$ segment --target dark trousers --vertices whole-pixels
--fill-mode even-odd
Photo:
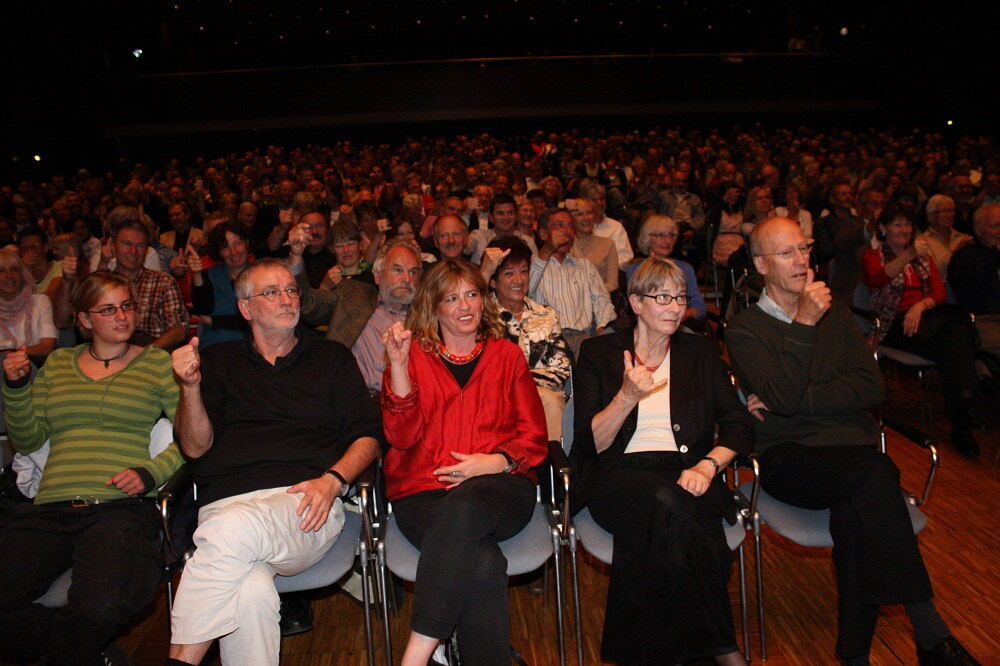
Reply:
[[[82,507],[25,504],[16,507],[0,534],[0,660],[32,660],[45,653],[49,664],[87,665],[104,663],[98,654],[133,614],[151,602],[161,576],[162,564],[159,548],[158,516],[154,506],[136,501]],[[32,602],[44,594],[52,582],[71,567],[74,572],[66,606],[59,609],[46,608]]]
[[[912,336],[905,336],[902,326],[903,316],[898,316],[893,322],[883,341],[885,345],[925,356],[938,363],[942,386],[942,392],[949,417],[954,420],[961,406],[974,396],[978,380],[974,366],[977,343],[977,333],[968,316],[953,306],[942,305],[925,312],[922,316],[920,325],[916,334]]]
[[[492,665],[510,666],[509,621],[507,602],[507,561],[497,543],[515,535],[527,525],[534,511],[535,487],[531,480],[521,475],[494,474],[470,478],[451,490],[426,491],[394,501],[393,506],[400,530],[421,552],[416,575],[415,592],[411,629],[417,633],[444,640],[457,630],[462,662],[471,666]]]
[[[597,523],[614,535],[613,560],[602,643],[602,659],[622,664],[651,666],[729,653],[737,650],[727,584],[732,558],[722,526],[722,514],[712,492],[696,498],[676,483],[685,466],[678,453],[631,453],[601,473],[586,504]]]
[[[779,501],[808,509],[830,509],[830,532],[834,542],[833,555],[839,597],[837,654],[844,658],[868,655],[879,608],[882,604],[903,604],[927,600],[932,597],[931,585],[919,549],[899,483],[899,471],[888,456],[869,446],[808,447],[789,441],[769,448],[761,456],[762,488]]]

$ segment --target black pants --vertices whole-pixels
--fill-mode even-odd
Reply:
[[[789,441],[769,448],[761,455],[762,487],[776,499],[802,508],[830,510],[830,532],[834,542],[833,555],[839,597],[837,654],[844,658],[868,655],[877,618],[878,606],[885,604],[902,604],[928,600],[932,597],[931,585],[919,549],[899,483],[899,471],[889,457],[868,446],[809,447]]]
[[[974,366],[977,343],[977,334],[972,323],[964,313],[949,305],[942,305],[925,312],[922,316],[920,325],[916,334],[912,336],[905,336],[902,326],[903,315],[896,316],[882,344],[928,357],[938,363],[942,384],[942,392],[949,417],[954,419],[961,406],[974,396],[978,380]]]
[[[0,660],[32,660],[46,653],[49,664],[100,665],[99,653],[115,634],[134,614],[152,601],[162,570],[159,543],[158,515],[153,505],[133,500],[80,508],[64,506],[24,504],[16,507],[0,534]],[[74,572],[66,606],[59,609],[45,608],[32,602],[44,594],[52,582],[71,567]]]
[[[525,527],[532,517],[535,501],[535,485],[522,475],[494,474],[470,478],[451,490],[426,491],[394,501],[393,506],[400,530],[421,552],[416,575],[415,594],[411,630],[427,636],[445,640],[457,629],[462,662],[471,666],[510,664],[509,621],[507,602],[507,561],[497,543],[515,535]]]
[[[711,493],[696,498],[676,483],[685,466],[678,453],[639,453],[627,455],[599,476],[587,504],[597,523],[614,535],[614,550],[602,645],[602,659],[623,664],[650,666],[729,653],[737,650],[727,584],[733,558],[725,539],[721,512]]]

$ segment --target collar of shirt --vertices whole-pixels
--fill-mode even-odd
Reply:
[[[250,358],[252,363],[276,370],[280,370],[292,364],[302,355],[304,347],[308,344],[296,331],[295,333],[296,343],[290,351],[285,355],[276,358],[273,367],[257,349],[253,339],[252,332],[245,336],[241,344],[242,351]]]
[[[793,319],[767,294],[765,286],[757,302],[758,307],[767,314],[785,323],[792,323]]]
[[[383,309],[392,315],[405,317],[407,313],[407,308],[403,308],[399,310],[394,309],[388,304],[384,300],[379,299],[378,303],[378,307]]]

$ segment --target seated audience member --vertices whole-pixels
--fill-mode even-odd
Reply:
[[[489,216],[490,228],[482,227],[471,232],[467,245],[472,263],[481,264],[484,250],[493,239],[499,237],[516,236],[536,252],[532,235],[524,235],[517,228],[517,208],[513,198],[509,194],[499,193],[490,200]]]
[[[695,334],[676,332],[687,309],[685,275],[671,261],[652,257],[642,262],[628,283],[628,301],[638,320],[636,327],[584,341],[574,379],[576,435],[572,452],[578,508],[586,505],[598,523],[614,535],[614,554],[601,649],[602,659],[623,664],[671,663],[699,658],[722,664],[747,664],[736,645],[727,581],[732,562],[721,519],[735,520],[736,507],[719,473],[739,453],[748,453],[752,445],[751,419],[735,393],[713,344]]]
[[[55,298],[59,291],[63,280],[61,270],[61,264],[57,261],[50,261],[47,256],[48,244],[48,238],[45,232],[39,227],[28,227],[20,232],[17,237],[17,242],[22,262],[27,268],[31,276],[31,283],[36,292],[51,298]]]
[[[875,234],[874,219],[868,225],[865,220],[855,214],[853,206],[854,199],[851,186],[841,182],[830,189],[829,202],[832,212],[816,222],[813,232],[816,243],[814,259],[821,267],[829,265],[831,291],[835,298],[847,304],[852,304],[855,290],[861,279],[861,254],[871,247],[870,243]]]
[[[546,418],[549,441],[560,440],[562,433],[562,418],[567,396],[561,391],[571,371],[572,363],[568,347],[562,336],[558,318],[554,309],[540,304],[527,297],[530,275],[530,265],[533,254],[528,246],[515,237],[495,238],[486,249],[481,270],[488,282],[501,319],[505,323],[507,339],[517,344],[524,354],[541,399]]]
[[[927,230],[921,233],[917,237],[926,241],[930,254],[937,268],[942,281],[947,285],[949,264],[955,251],[964,245],[973,241],[973,236],[954,230],[955,207],[952,199],[944,195],[933,195],[928,201],[926,207],[926,215],[929,226]]]
[[[438,259],[432,254],[423,252],[416,237],[416,232],[414,224],[407,219],[398,218],[391,222],[386,232],[386,240],[384,244],[393,241],[409,245],[420,258],[422,263],[428,266],[433,263]]]
[[[1000,204],[988,204],[977,209],[973,216],[975,242],[967,244],[955,251],[949,266],[949,284],[956,298],[958,305],[976,315],[976,326],[980,339],[980,349],[1000,359]]]
[[[173,419],[178,393],[168,355],[160,348],[135,346],[129,341],[138,320],[133,284],[123,275],[103,271],[89,275],[76,288],[73,304],[86,344],[53,352],[33,381],[29,383],[29,349],[22,346],[4,359],[6,419],[10,441],[18,452],[28,455],[50,441],[50,451],[34,502],[20,504],[8,515],[0,537],[0,580],[4,601],[0,608],[0,660],[43,660],[49,664],[104,664],[100,652],[133,615],[152,601],[162,574],[158,514],[147,494],[169,477],[183,462],[175,443],[151,460],[148,436],[162,412]],[[73,571],[67,606],[57,610],[32,603],[71,566]]]
[[[522,238],[530,238],[532,241],[528,248],[534,248],[532,253],[537,253],[537,247],[534,241],[538,216],[530,202],[526,200],[517,207],[517,219],[515,229],[521,234]]]
[[[744,200],[742,189],[734,181],[725,181],[720,185],[721,199],[718,205],[708,212],[707,224],[714,230],[714,238],[711,253],[712,261],[719,266],[728,266],[729,259],[736,251],[745,246],[745,238],[742,232]]]
[[[315,289],[319,287],[327,273],[337,262],[336,256],[328,247],[329,228],[326,214],[318,212],[308,212],[301,215],[297,224],[293,228],[308,231],[307,241],[302,258],[304,269],[310,286]],[[274,254],[279,257],[288,257],[290,240],[285,241],[285,246]]]
[[[625,266],[634,256],[628,234],[621,222],[606,215],[607,206],[606,189],[603,185],[592,183],[585,183],[581,188],[581,195],[591,202],[595,222],[594,233],[599,236],[610,238],[614,242],[618,255],[618,266]],[[544,210],[539,212],[540,216]]]
[[[748,395],[748,408],[755,417],[756,449],[760,454],[762,487],[776,499],[799,507],[831,510],[830,531],[834,542],[833,557],[839,598],[837,656],[846,666],[866,665],[880,605],[903,604],[914,627],[920,665],[976,664],[950,633],[934,607],[931,587],[899,484],[899,472],[890,458],[877,450],[880,429],[869,411],[886,399],[881,376],[870,349],[847,306],[832,300],[829,288],[823,282],[813,282],[809,262],[809,247],[797,222],[775,217],[756,227],[749,241],[758,271],[764,276],[765,288],[757,304],[739,313],[727,329],[726,339],[737,376]]]
[[[392,502],[400,530],[422,552],[416,576],[410,636],[402,661],[403,666],[425,666],[438,644],[457,630],[463,661],[472,664],[505,664],[510,660],[506,560],[497,543],[518,534],[531,519],[536,499],[534,467],[546,457],[546,433],[543,409],[520,348],[504,338],[504,328],[479,269],[466,261],[443,259],[428,271],[408,312],[406,325],[396,322],[385,333],[384,342],[389,362],[383,378],[382,409],[388,448],[384,465],[387,498]]]
[[[466,248],[469,242],[469,232],[466,224],[458,215],[441,215],[434,223],[432,229],[434,245],[438,252],[440,259],[468,259]]]
[[[707,307],[698,287],[694,269],[688,262],[671,258],[679,235],[679,228],[672,219],[664,215],[651,215],[644,222],[639,231],[637,244],[640,251],[650,257],[661,259],[669,259],[684,273],[688,305],[683,315],[683,320],[692,317],[703,320],[707,312]],[[639,260],[631,263],[626,269],[626,276],[628,281],[643,262]]]
[[[697,231],[703,227],[705,222],[705,209],[700,197],[688,190],[689,173],[680,169],[675,169],[670,176],[669,186],[660,192],[660,198],[659,213],[672,218],[680,226]]]
[[[299,291],[295,279],[283,262],[268,258],[252,264],[238,278],[234,287],[240,311],[251,328],[245,340],[220,343],[200,353],[197,339],[174,352],[172,362],[181,387],[175,428],[183,451],[190,458],[201,505],[194,540],[196,549],[184,569],[173,606],[170,664],[198,664],[214,639],[219,638],[223,664],[279,664],[279,599],[273,580],[275,575],[296,575],[318,561],[335,541],[345,522],[340,496],[350,482],[376,459],[381,432],[378,411],[369,397],[354,359],[342,345],[312,337],[298,337]]]
[[[136,295],[137,321],[131,341],[135,345],[152,345],[168,350],[174,349],[185,340],[188,316],[179,288],[173,278],[165,273],[148,269],[143,265],[147,252],[150,234],[149,227],[136,217],[125,216],[120,225],[112,230],[111,241],[114,263],[114,272],[124,276],[132,283]],[[65,303],[70,301],[70,294],[77,283],[76,273],[65,276],[65,284],[58,298]]]
[[[181,201],[168,205],[167,212],[172,228],[173,229],[160,234],[159,239],[161,245],[178,253],[189,246],[202,247],[207,241],[202,229],[192,226],[190,207],[186,202]]]
[[[602,332],[615,318],[615,313],[608,294],[596,269],[585,259],[573,257],[571,253],[575,236],[571,215],[568,211],[560,209],[547,209],[539,219],[539,235],[544,244],[532,260],[529,292],[529,296],[539,303],[553,307],[563,328],[563,337],[576,355],[583,339]]]
[[[344,280],[335,288],[328,291],[310,289],[301,272],[300,231],[293,229],[290,238],[292,242],[288,265],[297,278],[301,291],[301,316],[305,322],[315,325],[327,324],[326,337],[352,349],[367,386],[376,393],[381,387],[381,373],[385,366],[381,335],[390,324],[403,320],[415,293],[422,271],[419,257],[412,243],[398,240],[386,242],[376,260],[373,273],[376,288],[362,281]]]
[[[343,222],[338,222],[331,227],[329,243],[337,262],[327,273],[318,288],[329,290],[338,286],[343,279],[355,279],[374,284],[370,264],[361,257],[361,241],[360,232],[355,224]]]
[[[748,237],[754,226],[760,222],[774,215],[773,189],[767,186],[761,185],[750,189],[745,200],[741,230],[744,237]]]
[[[784,189],[784,205],[776,207],[774,211],[775,216],[791,219],[799,223],[806,238],[810,240],[813,236],[813,219],[811,213],[802,206],[802,200],[803,194],[799,187],[793,183],[787,183]]]
[[[55,348],[58,332],[54,324],[52,302],[48,297],[35,291],[32,276],[16,252],[8,249],[0,249],[0,354],[11,352],[25,346],[28,356],[43,360]]]
[[[213,228],[208,237],[207,253],[215,263],[205,270],[201,258],[194,252],[186,254],[191,274],[193,302],[192,312],[200,324],[199,334],[200,346],[203,349],[220,342],[243,339],[246,331],[246,321],[239,313],[234,288],[235,279],[249,265],[249,241],[242,228],[232,222],[223,222]]]
[[[571,253],[574,257],[587,259],[597,270],[603,281],[606,290],[610,295],[619,288],[619,270],[617,250],[612,239],[595,235],[595,219],[592,205],[588,199],[571,199],[566,201],[566,208],[572,216],[575,235]]]
[[[979,448],[971,428],[981,426],[982,421],[975,408],[974,401],[977,378],[974,366],[976,343],[975,329],[966,315],[953,306],[945,305],[945,290],[926,240],[914,239],[915,227],[913,220],[893,207],[886,207],[878,222],[880,244],[865,253],[862,259],[864,280],[871,293],[871,308],[879,318],[881,326],[873,334],[879,343],[925,356],[938,361],[946,410],[952,425],[951,438],[956,449],[971,458],[979,454]]]
[[[545,194],[541,190],[536,188],[537,189],[529,189],[525,195],[525,200],[530,203],[536,214],[536,218],[542,214],[546,210],[547,206]]]
[[[160,271],[164,269],[160,255],[153,245],[154,239],[158,240],[155,235],[154,228],[148,215],[143,214],[134,206],[117,206],[109,212],[104,224],[106,232],[105,241],[101,248],[101,252],[90,258],[90,266],[88,272],[99,270],[117,270],[117,262],[113,235],[115,230],[126,224],[140,223],[146,226],[148,241],[142,263],[145,268],[151,271]]]

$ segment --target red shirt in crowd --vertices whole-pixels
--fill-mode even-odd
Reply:
[[[930,292],[925,294],[918,274],[911,264],[907,264],[903,269],[904,279],[904,289],[899,304],[899,311],[904,312],[917,302],[928,296],[934,299],[938,305],[946,300],[946,291],[934,261],[930,258]],[[880,255],[877,249],[869,249],[862,255],[863,276],[865,284],[871,289],[877,289],[884,286],[890,282],[892,278],[887,275]]]
[[[384,432],[390,447],[384,462],[387,497],[391,500],[428,490],[442,489],[446,486],[431,473],[436,469],[459,463],[450,453],[506,453],[518,464],[514,472],[536,480],[532,469],[543,461],[547,454],[547,430],[541,402],[523,354],[516,345],[504,339],[495,339],[487,342],[465,387],[460,389],[454,376],[435,352],[424,351],[416,340],[410,347],[409,373],[414,388],[408,396],[398,396],[391,391],[390,368],[386,368],[383,381],[382,402]]]

